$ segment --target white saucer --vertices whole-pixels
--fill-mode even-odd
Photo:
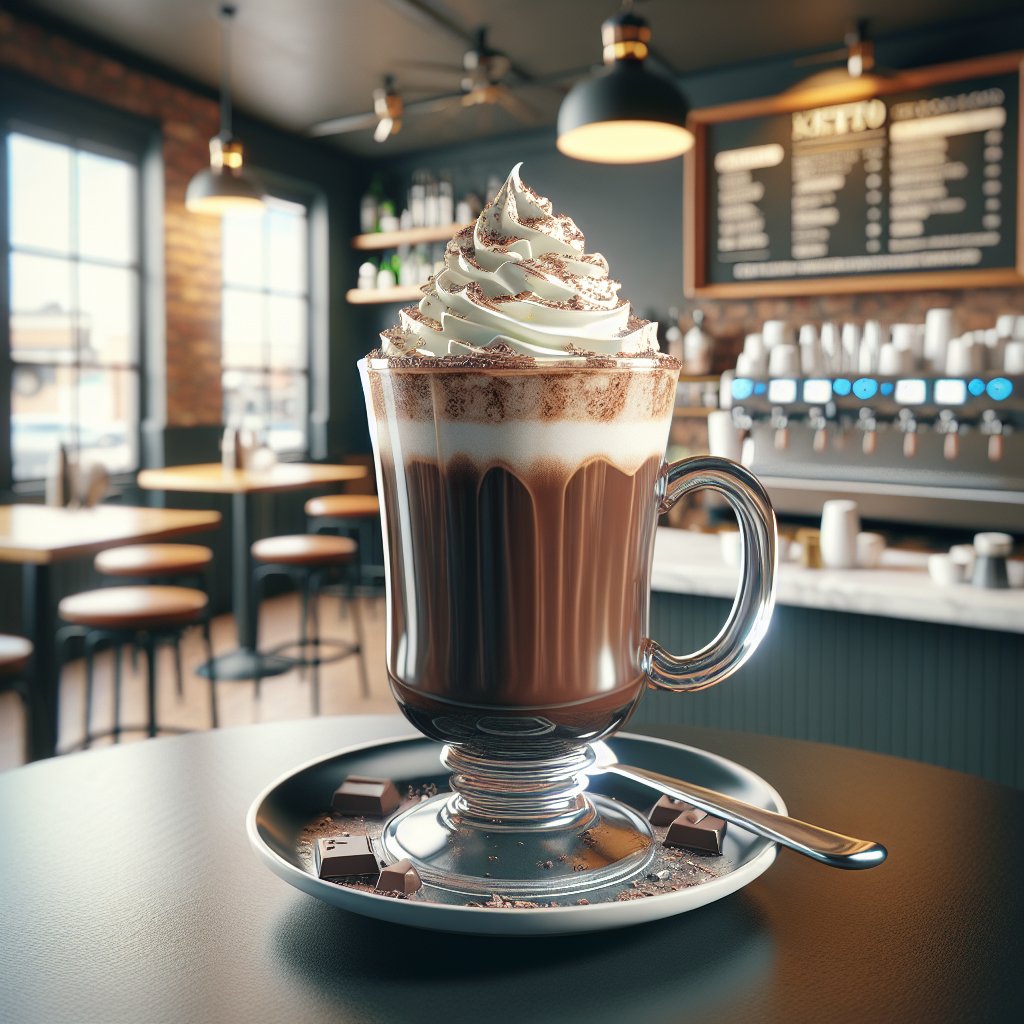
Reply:
[[[440,761],[441,746],[424,738],[413,737],[378,741],[348,748],[294,769],[271,784],[254,800],[246,819],[247,834],[256,853],[272,871],[293,886],[328,903],[370,917],[416,927],[451,932],[498,935],[548,935],[612,929],[664,918],[701,907],[738,891],[767,870],[776,857],[776,844],[730,825],[715,877],[687,888],[626,901],[524,909],[498,909],[398,899],[321,880],[308,871],[298,849],[305,825],[328,812],[331,793],[347,775],[356,774],[392,778],[401,792],[409,781],[446,777]],[[607,741],[621,762],[678,777],[780,813],[786,813],[785,803],[773,787],[749,769],[716,755],[673,742],[622,733]],[[656,792],[608,775],[592,778],[590,789],[610,793],[643,813],[657,800]]]

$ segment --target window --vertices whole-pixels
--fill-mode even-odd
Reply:
[[[222,353],[225,422],[231,425],[248,424],[263,432],[270,447],[281,455],[305,453],[308,447],[310,296],[308,262],[308,211],[306,205],[270,196],[263,214],[227,214],[222,222],[223,278]]]
[[[140,380],[140,340],[139,161],[71,136],[23,128],[6,134],[8,180],[10,315],[11,461],[14,481],[43,479],[58,445],[63,444],[86,459],[98,461],[114,474],[138,467]]]

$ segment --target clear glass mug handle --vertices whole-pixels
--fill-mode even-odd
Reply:
[[[728,618],[717,637],[701,650],[686,656],[673,655],[648,637],[641,644],[641,666],[649,681],[657,687],[672,691],[696,691],[719,683],[738,669],[754,652],[767,630],[775,603],[777,556],[777,529],[774,511],[764,487],[748,469],[727,459],[711,456],[697,456],[664,466],[659,482],[660,513],[666,513],[681,498],[699,489],[710,489],[724,496],[735,511],[741,536],[740,585]]]

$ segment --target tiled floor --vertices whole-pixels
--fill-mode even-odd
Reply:
[[[397,710],[388,690],[384,660],[385,617],[383,599],[362,600],[370,697],[363,698],[354,657],[321,668],[321,714],[344,714],[389,713]],[[222,682],[217,685],[219,724],[225,726],[312,716],[311,684],[295,670],[262,682],[261,698],[257,702],[252,682]],[[158,720],[161,724],[190,729],[210,728],[209,683],[189,670],[204,659],[200,632],[192,630],[183,642],[184,694],[178,699],[171,650],[162,650],[158,667]],[[84,675],[81,662],[73,662],[65,669],[61,683],[59,749],[79,744],[83,735]],[[0,694],[0,771],[19,766],[24,760],[24,718],[19,698],[13,693]],[[298,600],[293,594],[264,602],[261,619],[261,646],[271,648],[298,636]],[[140,658],[137,672],[132,670],[131,657],[124,655],[121,723],[142,724],[146,718],[144,660]],[[92,729],[98,733],[112,725],[113,680],[111,655],[108,651],[97,658],[93,700]],[[350,639],[353,635],[352,616],[341,617],[339,601],[329,596],[324,598],[321,617],[324,638]],[[229,651],[235,644],[235,629],[231,616],[220,616],[214,623],[214,645],[217,652]],[[124,735],[122,743],[145,739],[144,732]],[[97,740],[96,747],[110,741]]]

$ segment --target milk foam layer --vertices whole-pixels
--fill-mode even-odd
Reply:
[[[651,456],[664,457],[671,423],[677,373],[675,368],[624,369],[562,368],[551,372],[469,372],[457,369],[417,370],[376,369],[361,362],[371,423],[381,455],[398,463],[412,459],[436,462],[441,468],[464,458],[479,466],[500,465],[526,475],[541,467],[571,469],[591,459],[602,458],[624,473],[632,474]]]
[[[608,276],[608,263],[602,255],[585,253],[585,237],[569,216],[554,213],[551,203],[522,182],[517,164],[494,199],[485,207],[475,224],[460,231],[446,248],[444,269],[423,288],[424,296],[417,306],[401,310],[399,326],[381,334],[384,357],[417,356],[427,361],[446,356],[531,357],[541,362],[591,355],[651,356],[658,352],[657,325],[633,316],[628,302],[618,296],[620,284]]]

